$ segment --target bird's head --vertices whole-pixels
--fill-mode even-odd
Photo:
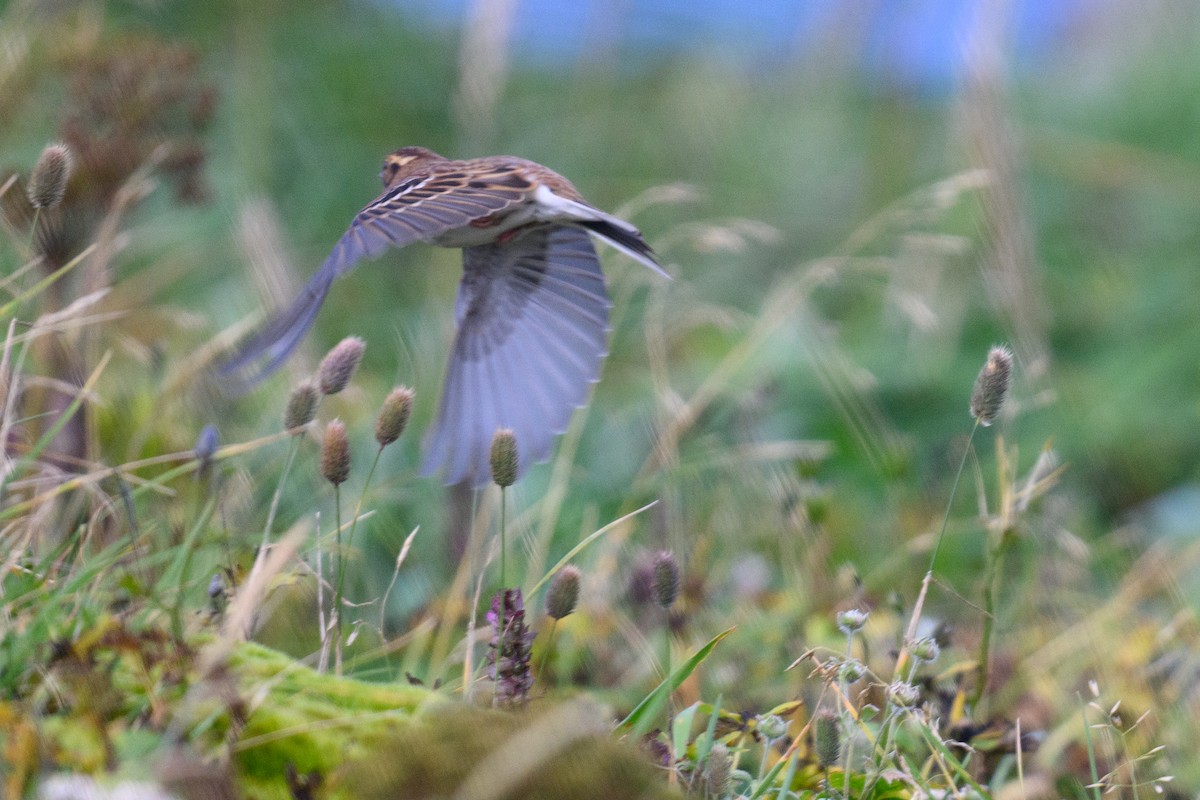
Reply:
[[[399,149],[385,157],[380,174],[380,178],[384,186],[388,187],[396,183],[432,161],[445,161],[445,158],[425,148],[414,146]]]

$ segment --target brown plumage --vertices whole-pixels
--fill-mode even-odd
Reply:
[[[606,348],[610,304],[590,233],[666,277],[654,254],[635,227],[590,205],[566,178],[535,162],[506,155],[455,162],[421,147],[405,147],[385,157],[380,177],[386,190],[359,213],[297,299],[243,347],[222,371],[253,383],[278,367],[304,338],[335,278],[353,268],[359,261],[417,241],[463,249],[464,272],[456,311],[458,326],[434,431],[427,440],[424,472],[443,471],[447,483],[486,483],[491,439],[497,428],[512,428],[518,441],[520,475],[532,463],[549,457],[555,436],[566,429],[573,409],[585,404],[589,385],[598,379]]]

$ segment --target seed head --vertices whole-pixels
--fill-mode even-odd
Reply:
[[[767,714],[759,718],[758,723],[758,729],[763,736],[770,741],[774,741],[780,739],[787,734],[788,726],[787,722],[780,716],[773,714]]]
[[[934,638],[930,637],[925,637],[912,642],[909,648],[909,651],[914,660],[918,662],[929,663],[937,660],[940,654],[940,646]]]
[[[868,618],[868,612],[855,608],[851,608],[838,613],[836,619],[836,624],[840,631],[848,636],[852,635],[863,628]]]
[[[704,779],[709,795],[718,798],[722,798],[728,793],[733,764],[733,760],[725,744],[718,742],[712,746],[707,757],[704,773]]]
[[[349,475],[350,467],[350,452],[345,424],[336,419],[329,422],[326,427],[322,448],[320,462],[322,475],[330,482],[336,486],[346,481]]]
[[[567,565],[556,574],[547,592],[546,607],[547,615],[556,620],[560,620],[573,613],[577,604],[580,588],[581,574],[579,569],[573,565]]]
[[[995,346],[990,349],[985,364],[978,375],[973,388],[970,404],[970,412],[980,425],[989,426],[994,421],[1002,407],[1010,385],[1013,362],[1012,352],[1005,346]]]
[[[891,702],[900,707],[911,707],[916,705],[920,699],[920,692],[917,687],[909,683],[901,681],[896,681],[889,685],[887,689],[887,693]]]
[[[57,143],[48,146],[43,150],[33,169],[27,189],[29,200],[35,208],[54,208],[61,203],[65,195],[66,188],[74,166],[74,160],[70,150],[65,144]]]
[[[318,381],[321,393],[325,395],[337,394],[345,388],[353,376],[362,358],[365,348],[365,341],[357,337],[347,337],[330,350],[321,363],[318,370]]]
[[[490,455],[490,464],[493,481],[502,488],[510,486],[515,483],[518,475],[518,455],[515,434],[511,429],[504,428],[496,431],[491,444]]]
[[[376,421],[375,434],[376,441],[383,447],[397,441],[405,429],[411,415],[414,393],[409,387],[400,386],[393,389],[385,399]]]
[[[839,680],[847,684],[853,684],[863,677],[865,673],[865,667],[858,659],[848,659],[843,662],[839,668],[838,673]]]
[[[817,715],[814,727],[815,749],[819,761],[822,766],[827,766],[837,763],[840,757],[840,730],[837,716],[828,710]]]
[[[294,389],[289,397],[284,416],[284,426],[285,430],[296,432],[311,422],[315,417],[320,398],[320,394],[316,385],[311,381],[305,381]]]
[[[653,581],[654,595],[657,602],[662,608],[667,609],[673,605],[679,594],[681,581],[678,563],[672,553],[668,551],[661,551],[655,558],[653,568]]]

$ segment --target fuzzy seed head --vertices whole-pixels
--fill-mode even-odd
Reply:
[[[978,375],[973,388],[970,405],[970,413],[983,426],[990,426],[1001,410],[1011,382],[1013,362],[1013,353],[1005,346],[995,346],[990,349],[985,364]]]
[[[580,589],[581,575],[580,570],[573,565],[567,565],[556,574],[547,592],[546,607],[547,615],[556,620],[560,620],[573,613],[577,604]]]
[[[346,481],[349,477],[350,465],[350,451],[347,433],[344,423],[336,419],[329,422],[326,427],[321,453],[320,465],[322,474],[328,481],[336,486]]]
[[[774,741],[780,739],[787,734],[788,726],[787,722],[779,716],[774,714],[769,714],[760,717],[758,721],[758,729],[763,736],[770,741]]]
[[[837,763],[840,758],[840,730],[837,716],[831,712],[825,711],[816,716],[814,728],[815,751],[821,766],[826,767]]]
[[[653,584],[655,601],[664,609],[670,608],[675,602],[679,594],[681,581],[679,565],[672,553],[668,551],[662,551],[655,558],[653,566]]]
[[[855,608],[851,608],[838,613],[836,619],[837,628],[848,637],[859,631],[864,627],[868,617],[868,612]]]
[[[346,388],[362,359],[365,348],[365,341],[357,337],[347,337],[330,350],[321,363],[318,370],[318,381],[321,393],[325,395],[337,394]]]
[[[310,381],[305,381],[294,389],[289,397],[284,416],[284,429],[298,434],[300,429],[309,424],[315,417],[320,398],[320,393],[316,384]]]
[[[936,640],[930,637],[924,637],[913,642],[910,646],[909,651],[914,660],[919,663],[929,663],[936,661],[940,654],[940,647]]]
[[[889,700],[897,706],[902,707],[913,707],[920,701],[920,692],[917,687],[909,683],[901,681],[896,681],[888,686],[887,692]]]
[[[518,477],[518,455],[516,439],[513,430],[505,428],[496,431],[491,444],[490,455],[490,464],[493,481],[499,486],[503,488],[513,485]]]
[[[709,795],[718,798],[722,798],[728,794],[733,765],[733,760],[725,744],[718,742],[712,746],[707,757],[704,773],[704,779]]]
[[[36,208],[53,208],[59,205],[63,200],[68,182],[74,167],[73,155],[66,144],[56,143],[46,147],[39,157],[32,172],[27,189],[30,202]]]
[[[411,413],[414,395],[413,391],[407,387],[401,386],[393,389],[385,399],[377,418],[375,430],[375,437],[381,448],[398,440],[407,426]]]
[[[864,676],[865,672],[865,667],[858,659],[848,659],[843,662],[839,668],[838,673],[839,680],[848,685],[856,682]]]

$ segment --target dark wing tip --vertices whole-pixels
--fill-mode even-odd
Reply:
[[[237,353],[217,367],[217,374],[233,394],[243,394],[280,367],[299,344],[311,327],[332,283],[333,273],[322,268],[309,282],[291,305],[239,347]]]

